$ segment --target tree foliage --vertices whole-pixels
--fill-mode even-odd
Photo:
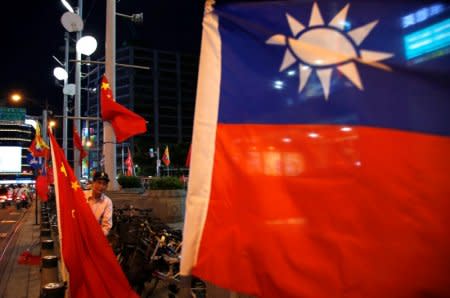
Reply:
[[[142,187],[140,178],[136,176],[125,176],[121,175],[117,180],[119,184],[123,188],[138,188]]]

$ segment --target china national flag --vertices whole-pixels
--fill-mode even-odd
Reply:
[[[129,110],[115,101],[113,97],[112,91],[105,74],[102,79],[101,88],[101,108],[102,120],[111,122],[118,144],[133,136],[138,134],[145,133],[147,129],[146,124],[146,120],[137,114]]]
[[[58,200],[62,251],[63,260],[70,277],[70,294],[72,298],[95,297],[99,298],[108,297],[138,297],[131,288],[116,259],[116,258],[90,208],[86,201],[84,194],[71,168],[66,159],[62,150],[57,143],[52,133],[49,133],[51,145],[55,184],[56,199]]]
[[[80,165],[82,164],[82,160],[87,156],[87,152],[84,150],[80,136],[75,126],[73,128],[73,141],[75,148],[77,148],[78,149],[80,153],[80,157],[79,159]]]
[[[166,147],[163,154],[162,158],[162,162],[168,167],[170,164],[170,158],[168,146],[166,146]]]
[[[394,0],[381,2],[369,0],[347,1],[207,1],[205,9],[194,122],[192,159],[187,197],[180,274],[192,274],[220,287],[262,298],[267,297],[450,297],[450,51],[450,11],[446,1],[414,1]]]

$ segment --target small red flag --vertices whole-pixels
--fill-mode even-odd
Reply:
[[[49,184],[54,184],[54,179],[52,165],[47,163],[47,161],[45,161],[45,172],[47,177],[48,183]]]
[[[73,139],[74,147],[78,149],[80,153],[80,157],[79,159],[80,165],[82,164],[82,160],[87,156],[87,152],[84,150],[80,136],[75,126],[73,128]]]
[[[140,116],[114,101],[112,91],[105,74],[102,79],[101,88],[101,108],[102,120],[110,122],[114,130],[117,142],[120,143],[133,136],[138,134],[145,133],[147,129],[146,126],[146,120]]]
[[[66,159],[62,150],[57,143],[51,131],[50,135],[55,184],[55,192],[58,203],[61,237],[62,257],[70,277],[70,296],[74,298],[91,297],[95,298],[112,297],[138,297],[131,288],[104,234],[85,198],[79,183]]]
[[[42,202],[47,202],[48,198],[48,188],[49,184],[48,177],[44,175],[39,175],[36,179],[36,191],[37,195]]]
[[[166,146],[164,153],[162,157],[162,162],[168,167],[170,164],[170,158],[168,146]]]
[[[125,159],[125,164],[127,167],[126,176],[133,176],[133,161],[131,155],[130,149],[128,147],[128,155],[126,161]]]

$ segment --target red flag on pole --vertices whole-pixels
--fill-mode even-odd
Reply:
[[[82,160],[87,156],[87,152],[84,150],[80,136],[75,126],[73,128],[73,139],[74,147],[78,149],[80,153],[80,157],[79,159],[80,165],[82,164]]]
[[[45,175],[40,174],[36,179],[36,192],[38,197],[42,202],[46,202],[48,199],[48,186],[49,184],[48,177]]]
[[[118,144],[133,136],[138,134],[145,133],[147,129],[146,126],[146,120],[140,116],[114,101],[112,91],[105,74],[102,79],[101,88],[101,108],[102,120],[111,122]]]
[[[45,172],[47,177],[48,183],[49,184],[54,184],[54,179],[52,165],[51,163],[47,163],[47,161],[45,161]]]
[[[168,146],[166,146],[164,153],[162,157],[162,162],[168,167],[170,164],[170,158]]]
[[[126,176],[133,176],[133,161],[131,155],[130,149],[128,147],[128,155],[126,161],[125,159],[125,164],[127,167]]]
[[[51,132],[48,133],[50,137],[55,184],[55,191],[58,209],[59,226],[61,238],[62,254],[64,263],[70,276],[70,294],[71,298],[92,297],[138,297],[131,288],[116,259],[116,258],[90,208],[86,201],[84,194],[75,176],[62,151]]]

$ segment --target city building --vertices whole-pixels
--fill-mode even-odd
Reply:
[[[10,108],[0,107],[0,184],[28,184],[36,182],[32,167],[27,162],[28,149],[34,136],[35,130],[33,126],[34,121],[26,118],[26,110],[21,108]]]
[[[116,63],[129,66],[116,65],[116,101],[139,114],[148,121],[148,130],[146,134],[132,138],[126,142],[117,146],[117,168],[119,173],[123,172],[124,162],[129,147],[133,155],[137,147],[147,152],[151,148],[158,148],[162,150],[165,145],[191,143],[193,123],[198,67],[198,56],[177,52],[164,51],[134,46],[128,46],[116,50]],[[99,102],[99,85],[105,69],[104,65],[94,65],[86,67],[83,92],[82,97],[87,99],[83,108],[86,112],[84,116],[100,117]],[[90,169],[100,168],[102,161],[101,153],[102,145],[102,125],[100,121],[90,121],[84,123],[83,136],[85,140],[89,139],[92,145],[89,156]],[[134,68],[133,65],[149,67],[149,69]],[[83,171],[84,176],[89,175],[86,165]]]

